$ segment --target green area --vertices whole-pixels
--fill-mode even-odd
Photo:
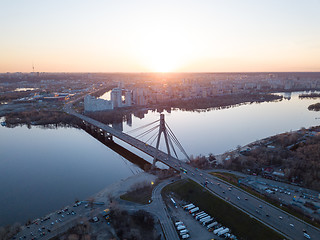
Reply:
[[[241,239],[251,240],[271,240],[284,239],[284,237],[278,233],[256,220],[226,202],[215,196],[202,187],[196,183],[190,180],[184,180],[169,185],[164,188],[162,194],[166,195],[171,192],[173,192],[179,196],[183,200],[194,203],[198,207],[217,219],[218,222],[227,227],[231,229],[232,233]]]
[[[148,204],[151,199],[153,187],[154,185],[150,186],[145,186],[141,188],[136,189],[120,196],[121,199],[124,200],[133,202],[141,204]]]
[[[288,206],[283,204],[280,207],[280,203],[276,200],[266,196],[256,191],[249,187],[242,185],[238,185],[238,180],[242,178],[230,173],[214,172],[210,173],[210,174],[215,176],[247,192],[269,203],[278,208],[279,208],[288,213],[318,228],[320,228],[320,224],[317,222],[311,219],[302,213],[298,212],[290,206]]]

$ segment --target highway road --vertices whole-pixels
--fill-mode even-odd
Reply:
[[[188,170],[187,174],[189,178],[197,182],[202,185],[205,181],[209,182],[206,188],[213,193],[226,201],[242,210],[268,226],[276,230],[285,236],[290,239],[306,239],[303,234],[303,230],[306,230],[312,239],[320,239],[320,230],[317,228],[297,218],[250,194],[241,189],[231,185],[212,175],[200,170],[196,170],[192,167],[184,163],[181,163],[182,167]]]
[[[167,210],[167,208],[162,198],[161,194],[162,188],[172,182],[169,180],[165,180],[167,181],[162,182],[156,186],[153,190],[152,195],[152,201],[150,204],[146,205],[142,205],[134,204],[128,205],[125,201],[121,201],[119,202],[119,206],[123,209],[130,211],[144,210],[149,212],[156,216],[159,220],[162,227],[162,229],[165,235],[165,239],[172,240],[178,240],[180,239],[173,223]]]

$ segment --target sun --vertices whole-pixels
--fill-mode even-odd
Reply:
[[[139,60],[145,67],[151,71],[158,72],[169,72],[176,71],[185,64],[188,59],[191,48],[188,44],[188,41],[174,29],[169,27],[169,24],[163,26],[159,26],[148,31],[146,31],[143,37],[139,43],[137,49],[137,53],[139,56]]]
[[[148,69],[149,67],[152,71],[159,72],[171,72],[176,70],[179,64],[179,60],[178,59],[174,59],[170,53],[165,54],[164,52],[160,53],[158,53],[160,52],[152,54],[153,55],[149,57]]]

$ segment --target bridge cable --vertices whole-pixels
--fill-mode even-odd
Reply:
[[[175,140],[175,142],[179,148],[180,150],[184,150],[182,146],[177,138],[174,134],[173,132],[168,125],[165,126],[167,126],[169,131],[167,132],[171,135],[169,136],[172,136],[173,140]]]
[[[149,129],[144,132],[141,133],[136,136],[136,138],[140,138],[150,133],[158,128],[158,124],[157,126],[152,127],[154,128]]]
[[[168,124],[165,123],[167,128],[168,128],[169,131],[168,132],[171,137],[172,135],[172,137],[174,141],[177,145],[178,147],[181,151],[186,157],[189,161],[190,160],[187,154],[182,146],[176,137],[173,132],[168,125]]]
[[[182,153],[181,147],[180,147],[178,142],[176,140],[172,135],[172,133],[168,131],[169,138],[172,140]]]
[[[156,132],[146,141],[144,142],[146,143],[152,138],[156,135],[157,135],[156,138],[158,136],[158,132]]]
[[[125,133],[127,134],[132,133],[139,130],[149,126],[161,120],[157,120],[155,121],[150,123],[139,127],[131,130]]]
[[[175,149],[171,139],[171,137],[169,134],[168,137],[169,143],[177,159],[178,159],[178,156]]]
[[[158,133],[152,141],[151,142],[150,144],[151,146],[158,137]]]
[[[154,126],[153,128],[149,129],[144,132],[137,135],[136,138],[140,138],[148,134],[153,131],[159,127],[159,125]]]

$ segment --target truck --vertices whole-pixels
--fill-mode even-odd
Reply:
[[[211,218],[211,216],[209,215],[205,217],[204,217],[199,220],[201,223]]]
[[[224,234],[229,232],[229,228],[225,228],[225,229],[217,233],[218,236],[220,236]]]
[[[197,216],[196,215],[196,220],[198,220],[203,217],[205,216],[209,216],[207,215],[209,214],[203,213],[201,214]]]
[[[189,206],[184,209],[188,211],[191,210],[193,208],[195,208],[195,204],[194,206],[193,204]]]
[[[213,233],[216,234],[224,229],[224,227],[220,227],[220,228],[214,230]]]
[[[189,206],[194,205],[192,203],[190,204],[186,204],[188,205],[183,206],[183,209],[187,208]]]
[[[203,227],[204,226],[210,223],[215,219],[211,217],[211,218],[208,219],[202,222]]]
[[[196,217],[197,216],[205,212],[203,211],[200,212],[191,214],[193,215],[192,216]]]
[[[199,207],[196,207],[192,209],[188,212],[191,214],[197,211],[199,211]]]
[[[176,203],[173,198],[170,198],[172,202],[175,207],[176,209],[177,207]]]
[[[179,231],[187,228],[183,225],[178,225],[177,228],[178,232]]]
[[[180,235],[183,235],[188,233],[189,231],[186,229],[180,231]]]
[[[214,223],[210,223],[207,227],[207,229],[208,229],[212,228],[218,224],[218,222],[212,222]]]

